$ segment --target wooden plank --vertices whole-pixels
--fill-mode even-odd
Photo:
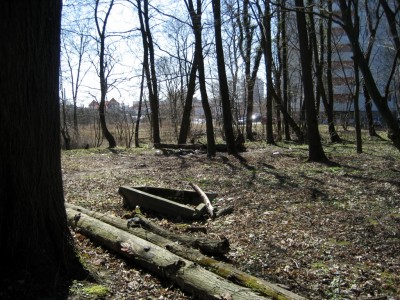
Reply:
[[[155,195],[145,192],[141,190],[126,186],[121,186],[118,192],[123,196],[124,200],[124,206],[125,206],[132,210],[137,206],[144,210],[149,210],[157,212],[160,214],[175,217],[180,217],[186,219],[195,219],[201,217],[195,209],[183,204],[178,203],[174,201]]]
[[[151,194],[165,198],[169,200],[177,202],[183,204],[197,205],[202,203],[202,199],[197,193],[192,190],[181,190],[164,188],[144,186],[136,186],[132,188]],[[212,193],[206,192],[207,196],[211,202],[217,197],[217,193]]]

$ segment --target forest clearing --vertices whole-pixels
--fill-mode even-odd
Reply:
[[[399,299],[400,287],[400,155],[390,142],[364,137],[364,153],[356,154],[353,138],[354,131],[339,132],[345,142],[338,144],[324,142],[324,149],[328,157],[335,165],[307,162],[307,146],[283,141],[272,147],[262,142],[246,143],[247,151],[242,153],[240,159],[222,152],[210,159],[203,153],[160,152],[150,147],[126,149],[95,149],[63,151],[62,160],[65,198],[67,203],[81,206],[91,210],[126,219],[131,213],[124,208],[122,199],[118,192],[120,186],[147,186],[191,190],[190,183],[196,184],[207,192],[218,193],[213,205],[217,208],[233,205],[233,213],[213,219],[189,221],[167,218],[143,211],[145,216],[163,228],[179,234],[188,234],[216,239],[224,237],[229,240],[230,250],[223,259],[244,272],[282,286],[293,293],[309,299]],[[73,233],[80,258],[96,277],[97,282],[75,282],[70,291],[69,299],[192,299],[192,295],[183,292],[168,280],[159,279],[151,273],[93,242],[77,231]],[[207,233],[188,233],[188,227],[205,227]]]

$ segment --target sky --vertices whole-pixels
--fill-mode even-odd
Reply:
[[[107,100],[114,98],[120,103],[131,106],[135,102],[139,100],[142,66],[143,49],[141,36],[138,30],[139,24],[136,9],[127,1],[115,0],[115,4],[110,14],[107,31],[112,36],[106,39],[106,44],[113,48],[112,55],[116,63],[108,82],[118,81],[117,86],[108,90]],[[150,4],[156,6],[168,15],[163,17],[151,7],[150,12],[153,16],[150,21],[152,28],[152,34],[155,41],[156,60],[161,56],[169,56],[168,51],[173,53],[177,34],[174,28],[179,27],[180,23],[176,20],[172,25],[165,20],[189,18],[183,0],[151,0]],[[92,47],[85,52],[82,71],[87,73],[80,87],[78,97],[78,106],[87,106],[94,100],[100,99],[100,84],[94,65],[97,65],[96,45],[91,37]],[[78,0],[64,0],[63,21],[62,25],[64,29],[77,32],[84,22],[86,16],[90,16],[90,23],[92,27],[91,35],[94,36],[94,11],[93,6],[68,6],[68,4]],[[206,30],[212,30],[211,6],[207,0],[202,18],[203,26],[203,43],[207,44],[205,52],[210,48],[212,53],[212,38],[207,38]],[[64,54],[62,56],[63,86],[67,99],[72,99],[71,87],[69,82],[71,77],[68,73],[68,68]],[[205,63],[208,74],[208,78],[212,77],[216,78],[216,66],[213,55],[205,55],[205,59],[211,61]],[[190,45],[193,38],[192,32],[186,25],[182,35],[187,37]],[[133,37],[129,39],[121,38],[121,32],[128,33]],[[110,0],[100,0],[107,5]],[[259,73],[265,72],[261,66]],[[211,89],[212,81],[209,81],[209,88]],[[194,97],[200,98],[199,92]],[[80,5],[84,0],[77,1]],[[104,17],[104,12],[99,14]],[[160,93],[160,98],[164,97]],[[73,20],[81,20],[76,22]]]
[[[108,82],[117,82],[116,87],[111,87],[107,95],[107,100],[114,98],[119,102],[131,106],[133,102],[138,100],[140,87],[140,80],[142,64],[141,63],[143,53],[141,43],[141,38],[136,38],[129,40],[121,38],[121,33],[131,31],[138,28],[138,19],[132,5],[116,1],[110,15],[107,27],[107,31],[111,37],[106,38],[106,43],[111,46],[113,50],[111,55],[116,62]],[[94,99],[98,100],[100,97],[100,88],[99,78],[94,67],[97,63],[98,59],[96,55],[94,39],[90,38],[91,42],[91,46],[84,54],[81,74],[86,74],[79,88],[78,95],[78,106],[88,106]],[[62,28],[79,32],[79,27],[74,20],[85,17],[85,14],[94,16],[93,8],[89,7],[80,7],[76,9],[64,5],[62,24]],[[66,56],[62,54],[61,66],[63,77],[62,82],[62,86],[65,91],[67,99],[72,99],[71,84],[70,76]],[[75,57],[72,62],[76,71],[77,57]],[[138,37],[140,33],[136,30],[130,34]],[[94,19],[90,22],[94,25]],[[80,25],[85,21],[79,21]],[[63,2],[68,4],[68,0]]]

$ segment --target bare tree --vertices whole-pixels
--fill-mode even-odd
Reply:
[[[308,0],[309,11],[308,15],[309,25],[309,31],[310,41],[313,53],[316,82],[316,108],[319,108],[320,99],[321,97],[323,103],[328,121],[328,126],[331,142],[342,142],[335,128],[333,112],[333,91],[330,99],[325,89],[323,67],[325,64],[332,64],[331,57],[331,33],[332,35],[331,25],[327,24],[330,28],[326,30],[328,50],[325,50],[325,41],[324,43],[325,34],[323,22],[323,18],[319,18],[319,36],[320,40],[318,45],[316,29],[313,10],[315,5],[313,0]],[[323,12],[322,2],[320,1],[319,11]],[[331,68],[327,67],[330,73],[329,79],[332,80]],[[329,53],[327,56],[327,62],[325,62],[324,57],[325,53]],[[333,21],[328,18],[328,23]],[[328,5],[332,5],[331,1],[329,1]],[[331,84],[331,82],[327,84]]]
[[[400,54],[400,49],[396,49],[391,69],[387,80],[384,94],[381,93],[378,87],[377,82],[373,76],[369,65],[364,55],[359,41],[357,38],[356,31],[353,19],[354,6],[355,5],[344,0],[339,0],[341,15],[337,17],[340,23],[350,40],[353,52],[353,56],[359,67],[360,71],[363,75],[368,92],[386,123],[388,127],[388,135],[397,149],[400,150],[400,129],[396,119],[389,108],[388,103],[389,90],[395,69],[397,66],[397,61]]]
[[[109,86],[107,80],[111,71],[112,67],[107,59],[106,54],[106,42],[107,34],[106,32],[108,19],[114,4],[114,0],[111,0],[106,10],[103,19],[99,15],[99,10],[100,0],[96,0],[95,5],[95,21],[98,37],[99,50],[98,51],[99,61],[98,70],[100,82],[100,92],[101,94],[99,106],[99,112],[100,122],[102,130],[104,136],[107,140],[109,144],[109,148],[113,148],[116,147],[116,142],[113,136],[107,127],[105,115],[106,113],[105,101]]]
[[[195,11],[192,0],[185,0],[186,6],[192,21],[193,31],[195,38],[195,52],[197,64],[201,97],[202,105],[206,121],[207,149],[207,156],[211,157],[215,156],[216,152],[216,148],[214,132],[213,120],[210,105],[209,106],[207,91],[205,79],[205,73],[203,52],[202,35],[202,23],[201,19],[202,11],[202,0],[197,0],[196,6],[197,6]]]
[[[138,10],[138,14],[140,23],[140,30],[142,37],[144,56],[143,62],[148,90],[151,113],[152,135],[154,144],[159,144],[161,140],[160,138],[159,117],[159,104],[158,85],[156,72],[155,65],[155,55],[153,39],[150,26],[149,19],[149,0],[143,0],[143,5],[141,0],[136,0],[136,6]]]
[[[191,124],[190,125],[192,107],[193,103],[193,96],[195,92],[196,86],[196,76],[198,65],[198,55],[195,50],[193,59],[190,71],[189,80],[188,79],[187,89],[184,107],[183,112],[180,129],[178,140],[178,144],[186,144],[187,138]]]
[[[241,6],[237,0],[237,10],[236,17],[239,30],[239,38],[238,42],[240,53],[245,65],[246,96],[247,103],[246,112],[246,137],[253,142],[254,139],[252,125],[252,119],[254,103],[254,88],[260,63],[262,56],[262,49],[261,45],[258,45],[255,50],[253,68],[251,68],[251,64],[253,48],[253,42],[255,34],[254,32],[257,26],[251,23],[250,8],[250,0],[244,0],[242,6],[242,11],[240,11]]]
[[[318,119],[316,114],[314,93],[313,89],[312,68],[312,50],[309,42],[306,18],[306,13],[303,0],[296,0],[295,3],[297,7],[296,14],[296,18],[298,29],[298,34],[300,49],[302,72],[302,78],[304,89],[305,104],[306,108],[307,131],[308,135],[307,135],[309,147],[309,161],[313,161],[324,162],[328,161],[326,156],[322,147],[318,126]]]
[[[279,24],[280,27],[281,41],[282,72],[282,93],[283,105],[289,112],[290,106],[288,91],[289,84],[288,55],[288,50],[287,27],[286,23],[287,14],[285,4],[285,0],[280,0],[281,10],[280,8],[281,21]],[[285,140],[291,140],[290,133],[290,129],[288,120],[284,117],[284,124]]]
[[[254,2],[258,12],[258,22],[260,29],[262,33],[261,38],[261,44],[263,49],[265,64],[267,81],[267,143],[274,143],[272,127],[272,101],[274,98],[276,102],[279,109],[282,113],[285,119],[294,131],[300,143],[304,142],[304,137],[302,132],[300,128],[293,119],[288,112],[287,107],[283,102],[280,96],[276,92],[272,80],[272,60],[273,62],[272,53],[272,42],[270,21],[269,18],[271,17],[269,13],[269,2],[265,0],[262,0],[264,4],[264,11],[259,2],[260,1]],[[268,94],[269,90],[270,94]],[[268,113],[269,109],[270,113]]]
[[[62,52],[61,52],[65,59],[67,66],[67,74],[66,78],[70,85],[73,104],[73,124],[75,139],[79,139],[78,119],[77,112],[77,103],[79,90],[86,75],[90,68],[90,64],[84,64],[88,49],[90,45],[90,40],[88,19],[84,20],[79,18],[73,21],[66,27],[62,29],[61,40]]]
[[[229,90],[225,67],[224,53],[223,49],[221,29],[221,15],[220,0],[213,0],[212,2],[214,17],[215,39],[218,72],[220,92],[220,96],[222,105],[223,118],[224,130],[228,152],[230,154],[236,155],[238,151],[237,151],[234,133],[233,131],[232,122],[233,121],[230,101]]]
[[[139,132],[140,122],[142,114],[142,107],[144,86],[145,74],[144,66],[143,64],[142,71],[141,82],[140,86],[139,105],[138,103],[137,116],[135,130],[134,137],[135,143],[135,147],[137,147],[137,149],[140,145],[139,140]]]
[[[62,105],[62,114],[61,133],[63,137],[65,148],[67,150],[71,150],[71,137],[69,131],[69,123],[67,119],[67,115],[66,100],[65,91],[62,87],[62,84],[61,86],[60,92],[61,96],[60,101]]]

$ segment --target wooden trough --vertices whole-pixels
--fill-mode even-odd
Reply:
[[[186,219],[200,219],[206,212],[206,206],[197,192],[188,190],[179,190],[154,187],[137,187],[121,186],[119,189],[119,193],[123,198],[123,203],[126,208],[133,210],[138,206],[142,209],[152,211],[170,217],[180,217]],[[206,193],[206,194],[210,201],[216,198],[217,194],[213,193]]]

